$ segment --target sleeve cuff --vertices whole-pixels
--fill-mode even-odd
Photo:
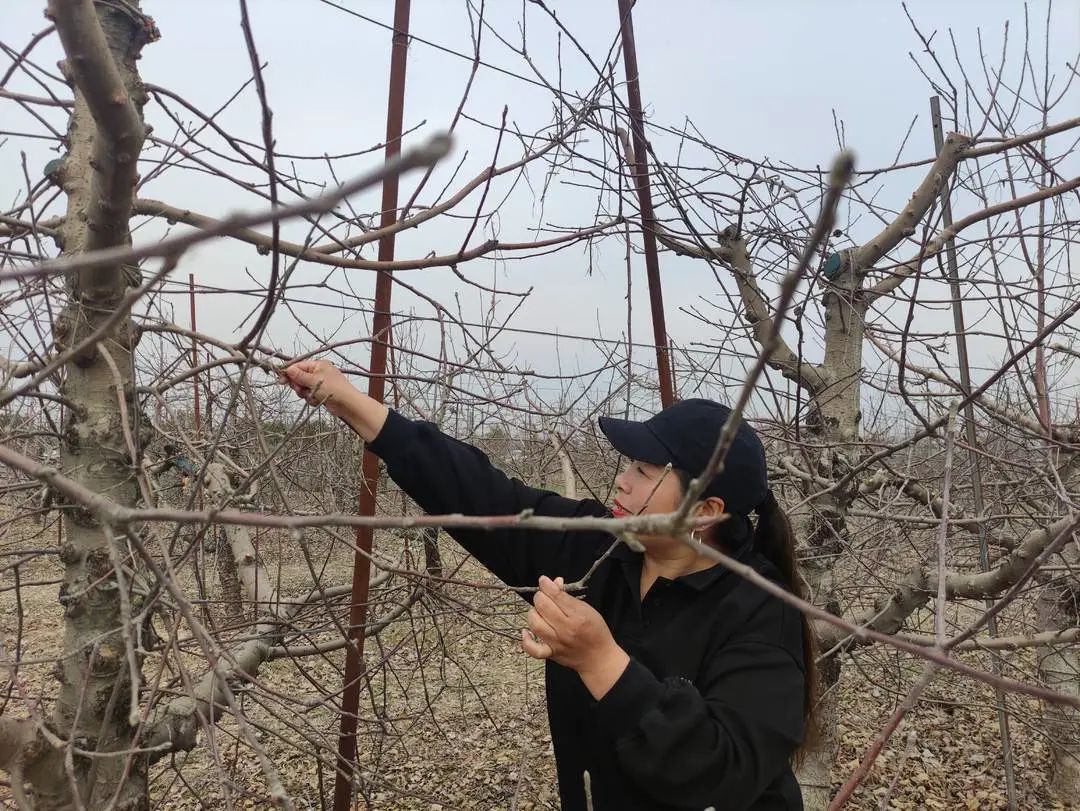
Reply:
[[[612,687],[597,703],[597,720],[601,729],[614,738],[621,737],[635,727],[642,716],[656,704],[662,691],[662,683],[642,664],[631,656],[630,662],[620,677]]]
[[[400,452],[412,443],[417,431],[416,425],[393,409],[389,409],[387,419],[377,436],[367,444],[367,449],[386,462],[396,453]]]

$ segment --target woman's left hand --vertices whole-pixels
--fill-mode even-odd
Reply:
[[[550,659],[579,673],[586,686],[597,700],[603,696],[618,679],[629,662],[629,657],[616,643],[603,617],[589,604],[573,597],[564,590],[562,578],[555,580],[542,576],[539,581],[539,589],[534,598],[533,608],[528,612],[528,629],[522,631],[522,648],[529,655],[539,659]]]

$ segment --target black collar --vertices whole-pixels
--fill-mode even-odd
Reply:
[[[716,563],[709,568],[677,577],[673,582],[699,592],[704,591],[731,573],[722,563]],[[632,589],[640,590],[640,580],[644,554],[636,552],[624,543],[619,543],[610,556],[619,561],[628,582]],[[751,536],[729,556],[747,564],[753,556],[753,538]]]

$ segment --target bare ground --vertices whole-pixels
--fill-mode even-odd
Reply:
[[[448,585],[414,605],[407,619],[392,625],[367,647],[367,664],[374,676],[360,706],[360,761],[365,777],[361,787],[370,807],[385,809],[552,809],[557,807],[552,751],[545,718],[542,667],[519,652],[514,636],[523,622],[523,602],[513,595]],[[849,808],[876,810],[894,782],[887,809],[1002,809],[1006,807],[1000,739],[991,689],[941,674],[883,752]],[[333,781],[331,752],[336,743],[337,719],[326,703],[341,688],[342,651],[324,656],[270,663],[261,672],[258,686],[242,691],[242,701],[262,744],[299,809],[329,807]],[[161,807],[172,809],[269,808],[265,781],[252,751],[237,739],[235,722],[226,718],[198,750],[154,767],[152,793]],[[4,713],[26,714],[26,705],[18,696],[48,696],[52,689],[51,662],[61,647],[61,613],[56,601],[58,564],[43,559],[21,568],[20,607],[15,602],[11,572],[4,574],[0,628],[7,653],[15,650],[19,615],[22,619],[21,668]],[[842,689],[841,750],[833,777],[838,788],[919,672],[919,663],[879,647],[857,652],[845,672]],[[1047,791],[1048,749],[1041,733],[1037,702],[1009,698],[1020,808],[1029,809],[1065,808],[1051,803]],[[302,594],[311,582],[306,565],[287,554],[278,564],[268,555],[271,572],[280,574],[284,594]],[[1011,675],[1021,677],[1033,671],[1035,653],[1010,654]],[[335,554],[327,583],[348,582],[348,557]],[[194,678],[203,671],[190,643],[183,656]],[[484,576],[467,562],[457,576],[470,581]],[[149,656],[143,670],[150,677],[161,659]],[[6,787],[0,787],[0,805],[14,807]],[[212,600],[217,590],[211,567],[207,580]],[[990,660],[974,654],[971,661],[986,668]],[[480,607],[461,614],[460,601]],[[408,587],[387,594],[401,600]],[[457,562],[445,544],[449,564]]]

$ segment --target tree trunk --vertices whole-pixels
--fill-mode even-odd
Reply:
[[[243,616],[242,592],[237,562],[232,551],[231,537],[238,528],[212,527],[207,530],[212,533],[219,582],[222,590],[222,603],[229,621],[239,621]],[[219,509],[227,507],[234,492],[224,465],[218,462],[213,462],[208,465],[205,477],[207,498],[211,506]],[[239,528],[247,535],[247,528]]]
[[[65,766],[65,748],[55,749],[39,737],[25,756],[25,773],[34,809],[101,808],[107,806],[124,811],[147,807],[146,757],[119,753],[133,749],[133,690],[131,674],[142,662],[125,637],[141,607],[126,545],[111,534],[88,509],[71,507],[63,511],[64,535],[60,556],[65,568],[59,599],[64,611],[64,655],[54,673],[60,684],[50,731],[75,749]],[[77,89],[68,132],[68,152],[58,177],[68,198],[66,215],[59,237],[64,254],[77,254],[130,241],[127,225],[136,162],[142,141],[141,109],[145,96],[134,65],[145,38],[134,3],[97,5],[96,14],[91,3],[54,3],[48,5],[69,58],[62,67]],[[134,393],[132,355],[137,338],[130,319],[124,317],[100,341],[79,352],[64,368],[61,392],[71,405],[65,409],[59,467],[65,476],[124,505],[135,505],[138,493],[130,444],[140,442],[137,398]],[[122,266],[110,265],[79,272],[68,280],[69,297],[53,326],[57,351],[71,350],[105,322],[124,297],[126,276]],[[81,90],[101,59],[107,61],[110,53],[126,95],[115,104],[133,103],[132,131],[102,135],[94,118],[99,112]],[[92,77],[98,91],[109,92],[112,76]],[[113,561],[125,563],[119,575]]]
[[[215,536],[215,550],[216,564],[220,586],[222,590],[222,601],[223,607],[230,622],[240,621],[243,617],[243,609],[241,589],[236,564],[232,554],[227,533],[224,528],[218,527],[212,530]]]
[[[426,573],[435,578],[441,578],[444,571],[438,544],[439,527],[424,527],[421,532],[424,546],[425,569]],[[437,589],[439,584],[434,581],[428,581],[428,588]]]
[[[848,270],[825,295],[826,348],[822,368],[827,378],[827,386],[811,398],[806,426],[813,444],[821,447],[816,459],[807,460],[813,472],[829,481],[838,478],[851,463],[848,450],[858,438],[860,419],[860,384],[866,307],[856,274]],[[841,613],[835,590],[834,566],[840,555],[846,530],[846,514],[854,493],[852,488],[831,491],[811,501],[803,511],[793,517],[797,536],[801,541],[800,567],[812,602],[837,615]],[[838,744],[836,735],[840,662],[835,655],[820,663],[818,668],[820,700],[815,710],[816,734],[807,747],[798,774],[807,811],[821,811],[827,808],[831,797],[831,771],[837,756]]]
[[[1051,745],[1052,759],[1051,790],[1055,798],[1063,802],[1075,802],[1080,796],[1080,710],[1063,705],[1048,702],[1044,705],[1045,729]],[[1044,587],[1038,599],[1038,631],[1058,631],[1080,625],[1080,585],[1076,578],[1070,577]],[[1048,688],[1070,696],[1080,697],[1080,647],[1075,644],[1056,644],[1040,649],[1039,674],[1043,683]],[[1080,560],[1075,545],[1070,545],[1063,554],[1066,561],[1075,567]]]

